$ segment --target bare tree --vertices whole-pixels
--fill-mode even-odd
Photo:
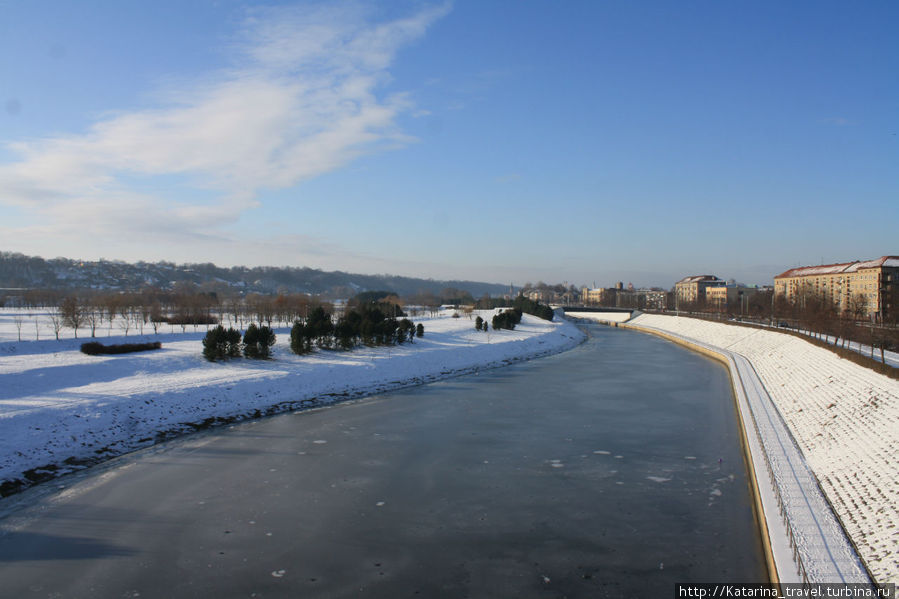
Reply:
[[[61,313],[57,309],[50,312],[48,316],[48,321],[50,325],[54,332],[56,339],[59,340],[59,333],[63,326],[63,317]]]
[[[131,307],[129,301],[121,301],[118,305],[118,316],[120,317],[119,326],[124,332],[125,336],[127,336],[132,324],[131,315]]]
[[[118,307],[121,299],[116,295],[107,295],[103,301],[103,304],[109,324],[108,335],[111,334],[112,325],[118,311]]]
[[[242,328],[242,321],[243,305],[241,300],[239,296],[234,296],[229,303],[229,310],[232,316],[235,323],[237,324],[238,328]]]
[[[96,330],[102,322],[103,317],[102,308],[94,303],[89,303],[85,308],[84,315],[85,321],[90,330],[92,338],[96,336]]]
[[[74,335],[77,340],[77,330],[84,324],[85,320],[84,309],[78,298],[74,296],[68,296],[62,300],[58,309],[64,325],[74,329]]]
[[[13,321],[16,327],[18,336],[18,341],[21,341],[21,330],[24,323],[24,315],[20,314],[14,314]]]
[[[153,329],[154,334],[158,334],[158,329],[160,324],[164,322],[164,315],[163,317],[161,306],[159,302],[155,301],[150,307],[149,315],[149,319]]]

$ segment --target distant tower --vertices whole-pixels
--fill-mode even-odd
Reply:
[[[622,290],[624,286],[622,282],[618,281],[615,286],[616,290]]]

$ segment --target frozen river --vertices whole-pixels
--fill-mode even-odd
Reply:
[[[64,597],[346,597],[582,597],[671,596],[676,582],[767,581],[751,504],[728,376],[721,365],[653,336],[590,325],[591,339],[574,350],[544,359],[318,410],[279,416],[206,433],[132,455],[5,501],[10,514],[0,522],[0,587],[7,596]]]

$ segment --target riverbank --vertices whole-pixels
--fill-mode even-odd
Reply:
[[[526,314],[514,331],[476,332],[473,320],[479,314],[489,320],[494,311],[483,311],[453,319],[451,310],[432,318],[415,318],[425,326],[425,334],[413,343],[390,347],[362,348],[351,352],[321,351],[302,357],[289,352],[289,327],[276,329],[277,339],[272,360],[263,361],[239,359],[211,364],[201,357],[203,332],[103,338],[104,343],[162,341],[163,350],[115,356],[86,356],[78,350],[83,339],[0,342],[0,372],[4,383],[0,391],[0,480],[4,495],[35,483],[200,428],[307,407],[318,406],[495,367],[564,351],[582,342],[585,335],[566,320],[548,322]]]
[[[748,361],[769,396],[778,416],[782,418],[823,493],[872,576],[879,584],[899,581],[899,456],[897,437],[899,429],[899,383],[848,361],[798,338],[773,331],[753,329],[681,317],[657,315],[639,315],[629,325],[665,333]],[[809,552],[821,551],[820,547],[806,547]]]

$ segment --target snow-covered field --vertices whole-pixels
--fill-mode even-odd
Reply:
[[[289,348],[289,328],[278,328],[272,361],[238,359],[216,363],[206,362],[201,354],[205,326],[198,331],[122,336],[122,330],[98,331],[99,341],[110,344],[160,340],[164,349],[116,356],[87,356],[78,350],[86,335],[81,330],[76,341],[71,330],[63,331],[65,338],[57,341],[42,316],[38,318],[40,341],[35,341],[34,319],[27,315],[20,343],[14,321],[20,312],[8,309],[0,312],[0,482],[23,480],[23,473],[41,474],[46,465],[59,474],[93,461],[125,453],[177,433],[215,422],[327,403],[434,380],[568,349],[583,341],[584,334],[566,320],[550,322],[526,315],[514,331],[476,332],[472,319],[479,314],[492,319],[493,310],[453,319],[449,311],[432,318],[414,318],[425,326],[424,337],[400,346],[358,349],[350,352],[318,351],[303,357],[292,354]]]
[[[874,578],[881,583],[899,582],[899,382],[841,358],[829,351],[815,346],[799,338],[774,331],[749,328],[682,317],[643,314],[632,320],[631,324],[654,328],[739,354],[750,360],[817,478],[821,487]]]

